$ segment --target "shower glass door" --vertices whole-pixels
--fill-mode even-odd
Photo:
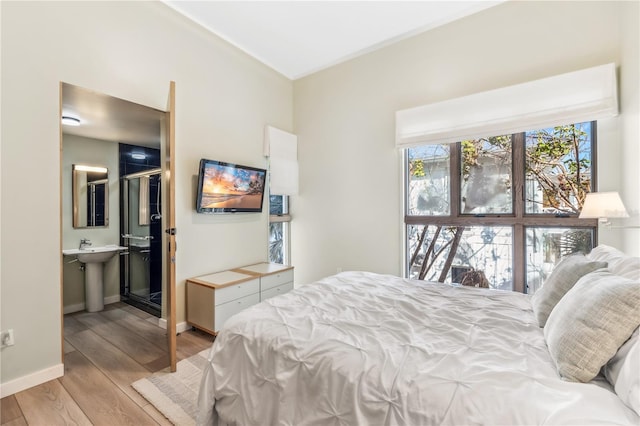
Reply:
[[[160,185],[161,169],[153,169],[146,171],[124,176],[123,181],[123,207],[122,236],[123,244],[128,247],[128,256],[124,256],[124,264],[121,296],[124,301],[143,309],[157,316],[161,313],[162,290],[161,223],[161,190]]]

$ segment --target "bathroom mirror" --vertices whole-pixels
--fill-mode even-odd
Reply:
[[[108,207],[109,203],[108,168],[100,166],[74,164],[72,167],[72,176],[73,224],[73,228],[104,227],[108,226],[109,214]]]

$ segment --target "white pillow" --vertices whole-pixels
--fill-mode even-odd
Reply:
[[[604,269],[585,275],[571,288],[557,304],[551,313],[544,329],[544,336],[551,355],[561,376],[567,380],[579,382],[587,382],[593,379],[640,325],[640,281],[632,280],[612,274]]]
[[[590,260],[598,261],[602,261],[609,262],[614,261],[626,256],[623,252],[613,247],[603,244],[599,244],[597,247],[593,248],[587,256]]]
[[[640,330],[636,329],[630,339],[622,345],[616,354],[605,366],[603,370],[606,378],[613,386],[616,393],[624,403],[640,415]]]
[[[542,287],[535,292],[532,298],[532,307],[537,320],[540,327],[544,327],[550,314],[556,305],[561,299],[576,283],[583,276],[598,269],[607,267],[607,263],[599,261],[591,261],[581,253],[577,253],[563,258],[560,261],[554,268],[550,275],[545,281]]]
[[[613,273],[617,275],[623,276],[630,279],[639,280],[640,278],[640,257],[636,257],[626,256],[610,264],[608,269]]]

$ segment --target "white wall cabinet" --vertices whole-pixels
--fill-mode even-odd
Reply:
[[[231,316],[250,306],[293,289],[293,267],[270,263],[259,263],[225,271],[187,279],[186,286],[187,324],[212,334],[216,333]]]

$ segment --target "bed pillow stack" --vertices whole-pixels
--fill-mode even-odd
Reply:
[[[585,275],[575,285],[560,301],[552,311],[544,329],[544,335],[551,354],[562,377],[571,381],[588,382],[597,376],[603,366],[615,355],[618,350],[629,338],[640,323],[640,282],[617,276],[606,270],[602,270]]]
[[[589,382],[602,371],[618,396],[633,410],[640,415],[640,340],[638,329],[640,325],[640,258],[630,257],[613,248],[602,245],[597,247],[587,256],[569,256],[559,263],[541,290],[552,284],[545,292],[538,291],[532,299],[534,311],[539,322],[544,328],[544,336],[559,373],[564,379],[579,382]],[[574,277],[581,274],[574,284],[570,284]],[[602,269],[603,262],[609,265],[606,269]],[[558,272],[561,276],[550,280]],[[596,268],[588,272],[582,273],[591,268]],[[551,308],[548,313],[543,310]]]

